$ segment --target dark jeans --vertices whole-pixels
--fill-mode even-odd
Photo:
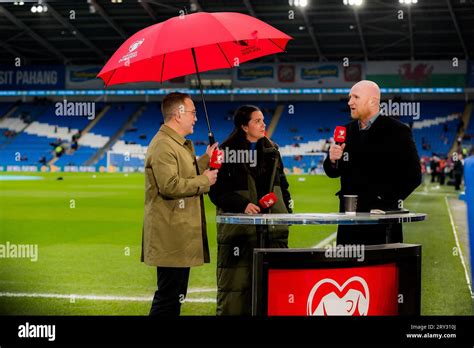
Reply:
[[[157,267],[157,281],[158,289],[155,293],[149,315],[152,316],[179,316],[180,314],[181,302],[186,298],[189,276],[190,268]]]

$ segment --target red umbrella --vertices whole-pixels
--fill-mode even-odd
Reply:
[[[106,86],[123,83],[151,81],[162,82],[177,77],[196,73],[198,79],[209,132],[210,144],[214,142],[206,107],[199,72],[238,66],[242,63],[259,57],[284,51],[287,44],[291,37],[269,25],[253,17],[238,13],[226,12],[209,13],[200,12],[194,14],[178,16],[146,28],[138,32],[125,41],[109,60],[97,76],[104,81]]]

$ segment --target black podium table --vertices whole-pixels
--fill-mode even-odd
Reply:
[[[306,214],[220,214],[215,218],[218,224],[256,225],[259,238],[259,248],[254,249],[253,262],[252,315],[275,316],[290,315],[419,315],[421,299],[421,245],[400,244],[329,246],[317,249],[265,249],[265,236],[274,225],[320,225],[330,224],[353,225],[390,224],[418,222],[425,220],[427,215],[422,213],[379,214],[359,213],[352,215],[342,213],[310,213]]]

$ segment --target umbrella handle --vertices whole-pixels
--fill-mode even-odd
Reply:
[[[211,131],[208,133],[209,141],[209,146],[211,146],[216,142],[214,136],[212,132]],[[210,170],[213,171],[211,170],[216,170],[216,168],[212,168],[211,166]],[[219,150],[217,149],[215,150],[213,151],[215,151]]]
[[[216,142],[214,136],[212,132],[210,132],[208,133],[209,141],[209,146],[211,146]]]

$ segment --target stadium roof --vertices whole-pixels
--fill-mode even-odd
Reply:
[[[30,8],[38,2],[26,1],[23,6],[0,2],[0,64],[13,64],[13,57],[21,57],[29,64],[103,64],[115,51],[125,39],[139,30],[177,15],[184,9],[189,13],[197,10],[210,12],[229,11],[250,14],[272,25],[294,37],[287,47],[288,53],[261,59],[265,61],[278,60],[282,62],[340,60],[346,57],[352,60],[429,60],[474,57],[474,0],[420,0],[412,6],[400,4],[398,0],[365,0],[361,7],[345,6],[342,0],[309,0],[308,6],[303,9],[289,5],[289,0],[190,0],[186,1],[172,0],[125,0],[121,3],[114,3],[110,0],[83,0],[79,1],[47,1],[48,12],[32,13]],[[289,19],[289,10],[294,10],[294,19]],[[399,10],[403,10],[403,19],[399,19]],[[75,19],[69,18],[73,10]]]

